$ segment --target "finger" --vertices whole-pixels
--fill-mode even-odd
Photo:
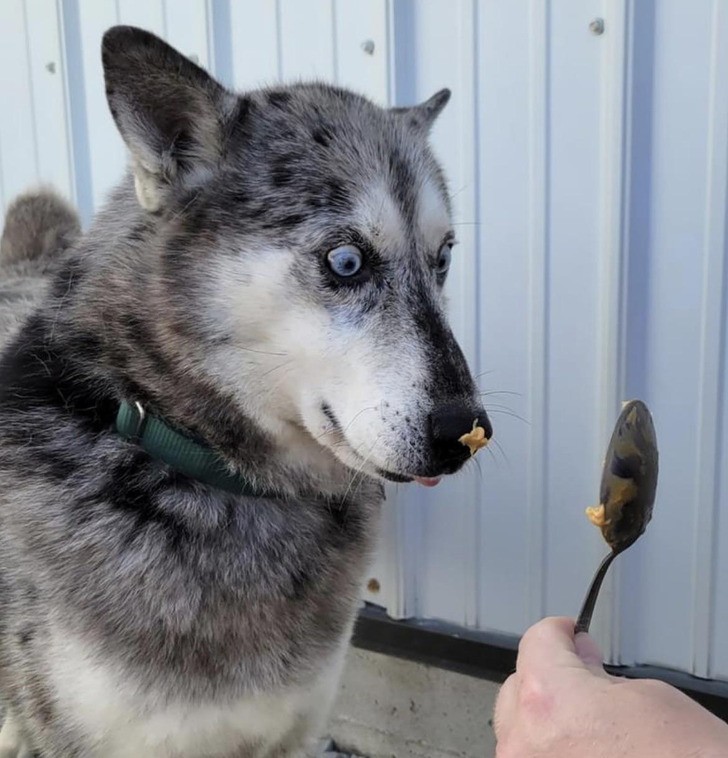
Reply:
[[[575,636],[574,641],[575,651],[578,656],[587,666],[601,668],[603,667],[603,655],[595,640],[586,633],[580,633]]]
[[[551,667],[551,662],[556,655],[559,660],[577,658],[574,643],[573,624],[567,618],[546,618],[536,623],[527,630],[520,641],[517,662],[517,672],[525,669],[533,672],[544,667]]]
[[[538,676],[542,675],[551,677],[554,668],[584,669],[585,665],[578,653],[574,636],[574,619],[561,617],[544,619],[527,630],[520,643],[517,665],[517,672],[528,671],[530,675]],[[584,647],[591,661],[600,656],[595,645],[584,642]]]
[[[495,704],[493,718],[493,724],[496,740],[502,740],[511,728],[515,720],[517,713],[517,698],[518,686],[517,675],[514,674],[508,678],[500,688]]]

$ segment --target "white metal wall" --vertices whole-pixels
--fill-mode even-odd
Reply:
[[[105,103],[98,45],[104,29],[116,23],[133,23],[154,30],[237,88],[313,76],[355,87],[382,103],[411,104],[448,85],[455,92],[432,137],[452,183],[460,242],[450,285],[453,323],[484,389],[499,443],[467,473],[432,490],[394,489],[385,512],[382,549],[373,571],[381,589],[367,595],[394,615],[433,617],[480,628],[517,633],[545,613],[574,614],[604,546],[582,513],[596,499],[601,457],[621,398],[642,396],[653,409],[661,444],[662,472],[655,518],[645,538],[622,558],[601,604],[596,630],[615,662],[660,664],[728,680],[728,578],[728,482],[725,317],[726,188],[728,184],[728,4],[720,0],[259,0],[0,0],[0,210],[16,192],[39,180],[51,181],[76,200],[86,220],[121,173],[125,156]],[[606,33],[592,35],[588,23],[600,16]]]

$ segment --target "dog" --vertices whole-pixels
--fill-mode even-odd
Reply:
[[[114,26],[103,36],[102,57],[109,109],[129,152],[129,171],[84,234],[71,207],[47,189],[21,197],[9,208],[0,251],[0,325],[5,345],[0,366],[0,694],[7,713],[0,737],[0,756],[58,758],[285,758],[310,755],[332,705],[375,537],[385,481],[429,485],[461,469],[472,453],[459,439],[477,424],[487,440],[493,433],[471,373],[446,321],[443,288],[455,242],[445,178],[428,145],[429,130],[451,94],[445,89],[417,107],[385,109],[352,92],[320,83],[300,83],[234,94],[160,39],[141,29]]]

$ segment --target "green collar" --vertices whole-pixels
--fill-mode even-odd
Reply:
[[[263,497],[268,496],[254,487],[248,480],[240,475],[231,473],[228,466],[220,456],[203,442],[193,439],[189,434],[172,427],[161,418],[147,413],[141,403],[137,402],[131,404],[122,400],[116,418],[116,430],[120,436],[138,445],[151,457],[166,464],[177,471],[204,484],[239,495]]]

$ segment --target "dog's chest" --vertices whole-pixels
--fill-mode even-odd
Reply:
[[[156,539],[125,540],[126,515],[106,524],[107,533],[115,533],[123,561],[103,563],[91,581],[73,550],[65,565],[75,571],[64,578],[81,587],[85,604],[71,620],[65,610],[57,607],[47,628],[48,644],[42,655],[55,701],[62,705],[62,720],[97,748],[88,758],[122,758],[152,755],[162,758],[266,756],[283,743],[317,729],[332,699],[356,604],[357,591],[371,538],[374,510],[362,505],[356,514],[332,516],[328,510],[306,512],[307,506],[256,503],[226,520],[226,528],[207,529],[207,536],[181,543],[160,539],[161,530],[149,531]],[[101,533],[92,526],[89,535]]]
[[[136,680],[111,662],[93,660],[79,640],[67,636],[60,641],[57,636],[49,662],[52,686],[65,711],[64,718],[94,746],[93,758],[134,758],[150,755],[160,758],[195,758],[201,755],[218,758],[241,755],[255,757],[263,756],[292,737],[297,741],[319,727],[331,704],[343,659],[343,644],[335,651],[305,687],[297,686],[228,700],[208,698],[190,699],[172,698],[153,688],[141,688]]]

